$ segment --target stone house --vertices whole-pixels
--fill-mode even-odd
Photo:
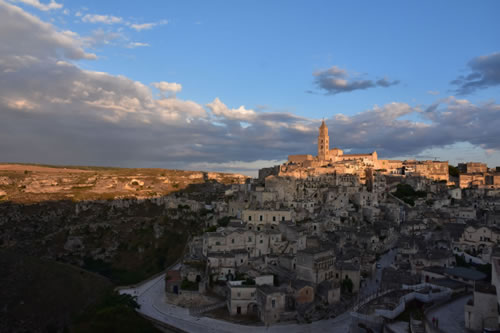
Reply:
[[[281,314],[285,312],[286,298],[286,291],[272,286],[265,285],[263,286],[257,286],[257,303],[259,312],[259,316],[262,322],[266,325],[270,325],[280,321]]]
[[[248,228],[254,230],[258,230],[263,229],[265,225],[269,225],[273,228],[277,229],[280,222],[283,221],[292,221],[292,210],[253,210],[245,209],[242,213],[242,220],[247,223]]]
[[[284,240],[288,242],[288,246],[286,250],[285,248],[286,253],[295,253],[306,248],[307,242],[307,229],[297,226],[294,223],[287,221],[279,223],[279,230],[282,234]]]
[[[341,284],[343,280],[348,279],[352,281],[353,285],[352,292],[357,293],[360,288],[360,283],[361,277],[360,272],[360,268],[359,264],[348,262],[337,262],[335,265],[335,272],[334,278],[337,283]]]
[[[322,281],[332,279],[334,274],[334,262],[335,258],[333,250],[319,247],[312,248],[306,248],[297,252],[296,267],[297,278],[317,284],[321,283]]]
[[[500,230],[498,227],[494,226],[468,225],[464,230],[458,241],[453,243],[453,247],[458,250],[464,251],[468,250],[474,253],[477,252],[482,253],[485,248],[490,249],[494,246],[500,242]]]
[[[416,235],[420,235],[423,231],[427,229],[427,225],[421,220],[410,220],[408,221],[403,222],[405,223],[401,223],[400,228],[401,234],[406,235],[411,235],[415,234]]]
[[[462,192],[461,188],[452,188],[454,189],[449,189],[448,192],[449,196],[453,199],[457,200],[461,200],[462,198]]]
[[[296,256],[291,254],[283,254],[279,256],[278,260],[279,266],[287,270],[291,271],[295,271],[296,267]]]
[[[296,304],[300,304],[313,303],[315,294],[314,288],[311,282],[306,281],[298,279],[295,279],[290,282],[290,291],[293,293]]]
[[[486,329],[498,329],[499,326],[498,321],[498,309],[496,292],[496,287],[486,283],[475,283],[473,298],[464,306],[465,324],[466,328],[474,331]]]
[[[231,280],[235,276],[237,269],[237,262],[238,262],[235,258],[234,254],[221,252],[216,252],[212,253],[209,253],[207,257],[207,269],[209,276],[215,276],[211,279],[222,280]]]
[[[235,201],[230,201],[228,205],[228,215],[231,216],[238,218],[241,218],[242,214],[242,211],[247,208],[249,204],[247,200],[233,200]]]
[[[316,295],[317,299],[321,300],[323,303],[331,305],[340,302],[341,292],[340,284],[337,282],[326,280],[317,285],[316,290]]]
[[[170,270],[166,272],[165,281],[165,291],[168,293],[178,294],[180,291],[182,280],[181,276],[181,272],[178,270]]]
[[[203,262],[189,263],[191,262],[187,262],[183,263],[180,270],[181,274],[181,278],[184,280],[185,279],[191,282],[199,282],[201,281],[203,276],[204,276],[204,264]]]
[[[378,206],[378,194],[373,192],[363,191],[359,192],[355,192],[351,197],[351,200],[357,205],[362,208],[363,207],[367,207]]]
[[[246,250],[250,257],[256,257],[273,253],[278,251],[281,247],[286,245],[282,240],[282,234],[277,230],[272,229],[270,230],[264,229],[260,231],[241,229],[235,229],[231,230],[226,230],[219,232],[208,232],[203,235],[203,255],[206,256],[208,252],[228,252],[238,250]]]
[[[481,187],[485,185],[485,177],[484,173],[461,173],[459,176],[459,184],[460,188],[462,188]]]
[[[455,256],[452,251],[443,249],[429,249],[426,251],[420,251],[415,254],[410,258],[411,268],[412,273],[418,273],[426,267],[453,267],[456,263]]]
[[[228,289],[227,298],[227,306],[230,316],[238,315],[257,314],[258,312],[258,308],[256,300],[256,285],[246,285],[242,283],[245,281],[228,281],[227,285]]]

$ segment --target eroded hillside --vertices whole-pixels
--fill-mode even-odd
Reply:
[[[35,286],[33,290],[56,290],[63,297],[77,293],[82,288],[73,275],[94,277],[89,271],[100,274],[105,284],[121,285],[135,283],[161,271],[178,260],[186,249],[187,240],[192,236],[201,234],[214,215],[209,203],[222,200],[229,184],[244,182],[247,177],[242,175],[157,169],[77,168],[51,167],[28,165],[0,164],[0,253],[6,258],[13,258],[8,265],[4,263],[2,274],[9,284],[1,299],[8,297],[9,304],[27,304],[15,307],[10,306],[8,312],[0,313],[0,331],[13,332],[45,332],[49,326],[55,331],[61,331],[73,323],[74,317],[102,298],[105,288],[97,289],[92,298],[76,298],[70,310],[63,313],[57,306],[62,301],[56,300],[54,305],[51,297],[39,296],[34,297],[20,292],[25,284]],[[43,284],[36,274],[22,274],[23,280],[15,276],[17,260],[13,257],[42,259],[46,264],[47,275],[54,274],[54,281],[71,281],[63,284],[68,288],[58,289],[57,285]],[[39,317],[21,320],[29,309],[38,306],[60,314],[43,321],[37,329],[33,328]],[[95,317],[91,310],[90,317],[78,323],[81,332],[95,332],[94,321],[99,319],[98,324],[106,328],[114,322],[108,318]],[[22,272],[38,272],[40,265],[37,260],[23,260]],[[62,270],[55,262],[69,264],[77,270]],[[146,323],[136,318],[133,324],[146,327]],[[118,313],[123,317],[129,317],[127,308]]]
[[[221,184],[242,183],[249,177],[239,174],[161,169],[138,169],[91,167],[68,167],[46,166],[15,164],[0,164],[0,201],[8,201],[20,203],[32,203],[53,200],[70,200],[74,201],[124,198],[147,198],[163,196],[186,188],[192,184],[203,184],[209,182],[216,182]]]

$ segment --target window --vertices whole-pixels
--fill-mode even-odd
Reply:
[[[263,242],[263,240],[261,238],[260,241],[261,245]]]
[[[252,217],[250,216],[248,216],[248,221],[251,221],[252,219]]]
[[[276,216],[272,216],[274,217],[272,219],[274,223],[276,220]]]
[[[275,308],[276,303],[275,299],[272,299],[272,308]]]
[[[241,297],[241,293],[239,291],[237,294],[238,297]]]
[[[282,221],[285,221],[285,217],[283,215],[282,217]]]
[[[233,238],[231,241],[234,245],[235,241]]]
[[[259,217],[260,222],[261,221],[263,221],[263,217],[261,214]]]
[[[250,237],[248,237],[248,242],[251,242],[252,240],[252,238]]]
[[[216,245],[220,245],[220,242],[218,241],[217,240]]]

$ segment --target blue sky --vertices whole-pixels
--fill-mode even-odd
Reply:
[[[102,95],[94,100],[71,100],[70,104],[76,111],[63,113],[66,124],[82,124],[82,119],[75,121],[75,114],[87,112],[85,120],[101,131],[102,139],[111,142],[119,139],[103,135],[125,128],[136,133],[156,133],[160,128],[145,128],[139,120],[154,112],[171,117],[165,124],[165,131],[182,119],[184,130],[204,131],[205,138],[182,151],[175,149],[175,138],[157,138],[167,141],[149,156],[127,156],[88,151],[76,159],[72,153],[76,148],[69,144],[61,148],[60,155],[38,156],[21,144],[16,152],[2,152],[4,156],[21,161],[71,163],[192,168],[197,167],[245,170],[283,160],[287,154],[315,152],[313,143],[318,120],[325,118],[331,129],[332,141],[345,149],[364,151],[376,149],[388,158],[439,157],[455,163],[464,159],[464,154],[493,165],[500,165],[499,146],[500,138],[491,127],[493,121],[499,121],[497,98],[500,88],[499,1],[250,1],[61,1],[53,2],[33,0],[3,1],[0,9],[5,15],[15,7],[38,19],[37,24],[49,23],[54,33],[63,34],[71,31],[72,45],[54,43],[55,54],[43,59],[34,46],[33,52],[12,46],[8,52],[0,48],[0,57],[31,56],[41,59],[47,66],[31,70],[41,75],[48,65],[63,61],[72,64],[75,76],[98,72],[108,73],[106,87],[115,85],[119,77],[142,84],[151,90],[154,100],[168,99],[152,111],[147,107],[124,110],[124,105],[114,105],[113,116],[90,112],[82,107],[110,110],[111,106],[102,104]],[[14,102],[9,96],[4,116],[27,127],[26,118],[12,112],[30,104],[24,111],[52,107],[41,102],[35,92]],[[408,132],[414,127],[420,129],[426,124],[432,127],[396,146],[383,146],[382,134],[403,126]],[[463,118],[464,129],[457,121],[457,136],[450,127],[450,134],[429,140],[457,108]],[[364,138],[358,139],[351,134],[366,116],[380,132],[367,131]],[[394,114],[391,104],[405,110],[385,123],[370,116],[379,109]],[[11,25],[4,27],[0,42],[7,43],[23,31]],[[61,140],[65,133],[41,131],[32,140]],[[163,90],[163,95],[153,86],[155,82],[179,83],[183,88]],[[69,52],[75,47],[95,56],[68,57],[63,51]],[[197,105],[196,114],[184,109],[188,100]],[[108,88],[106,96],[124,93],[119,88]],[[217,97],[226,109],[212,109]],[[184,127],[199,121],[208,122],[213,128],[201,125]],[[0,76],[0,82],[14,79],[12,74]],[[349,117],[350,122],[338,122],[338,114]],[[235,146],[227,149],[227,138],[234,138]],[[489,129],[474,123],[474,118],[485,122]],[[33,41],[44,55],[49,51]],[[241,152],[236,144],[250,141],[248,148],[240,144]],[[29,140],[18,132],[19,141]],[[161,152],[173,158],[160,159]],[[218,148],[226,154],[212,154]],[[254,146],[261,144],[260,150],[251,151]],[[222,126],[225,133],[214,133]],[[247,112],[237,112],[241,105]],[[39,40],[50,38],[40,34]],[[434,104],[438,110],[428,110]],[[27,78],[18,76],[16,82]]]

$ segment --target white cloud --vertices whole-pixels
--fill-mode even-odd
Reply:
[[[207,104],[207,106],[216,116],[220,116],[231,120],[250,121],[254,120],[256,117],[256,111],[246,109],[244,106],[241,106],[237,109],[229,109],[225,104],[221,102],[217,96],[212,103]]]
[[[166,93],[175,94],[181,91],[182,89],[182,85],[178,83],[173,82],[171,83],[164,81],[160,81],[162,82],[155,82],[151,84],[156,88],[162,93]]]
[[[149,47],[150,45],[151,44],[140,42],[130,42],[127,46],[127,48],[131,48],[144,47]]]
[[[156,26],[168,24],[168,21],[166,20],[162,20],[158,22],[143,23],[141,24],[131,24],[130,27],[135,30],[138,31],[148,30],[151,29]]]
[[[120,17],[118,17],[110,15],[87,14],[82,18],[83,23],[84,22],[90,23],[94,23],[113,24],[120,23],[124,20]]]
[[[440,92],[438,91],[428,90],[427,93],[428,94],[435,96],[440,94]]]
[[[120,33],[115,32],[111,31],[106,31],[101,28],[92,31],[91,36],[86,36],[81,38],[82,42],[85,47],[94,47],[102,45],[108,45],[117,40],[125,40],[125,37]]]
[[[59,9],[63,8],[63,5],[52,0],[47,4],[42,3],[38,0],[14,0],[14,2],[20,2],[34,7],[42,11],[47,11],[52,10]]]
[[[148,30],[152,28],[157,24],[153,23],[144,23],[142,24],[133,24],[132,23],[131,28],[137,31]]]

